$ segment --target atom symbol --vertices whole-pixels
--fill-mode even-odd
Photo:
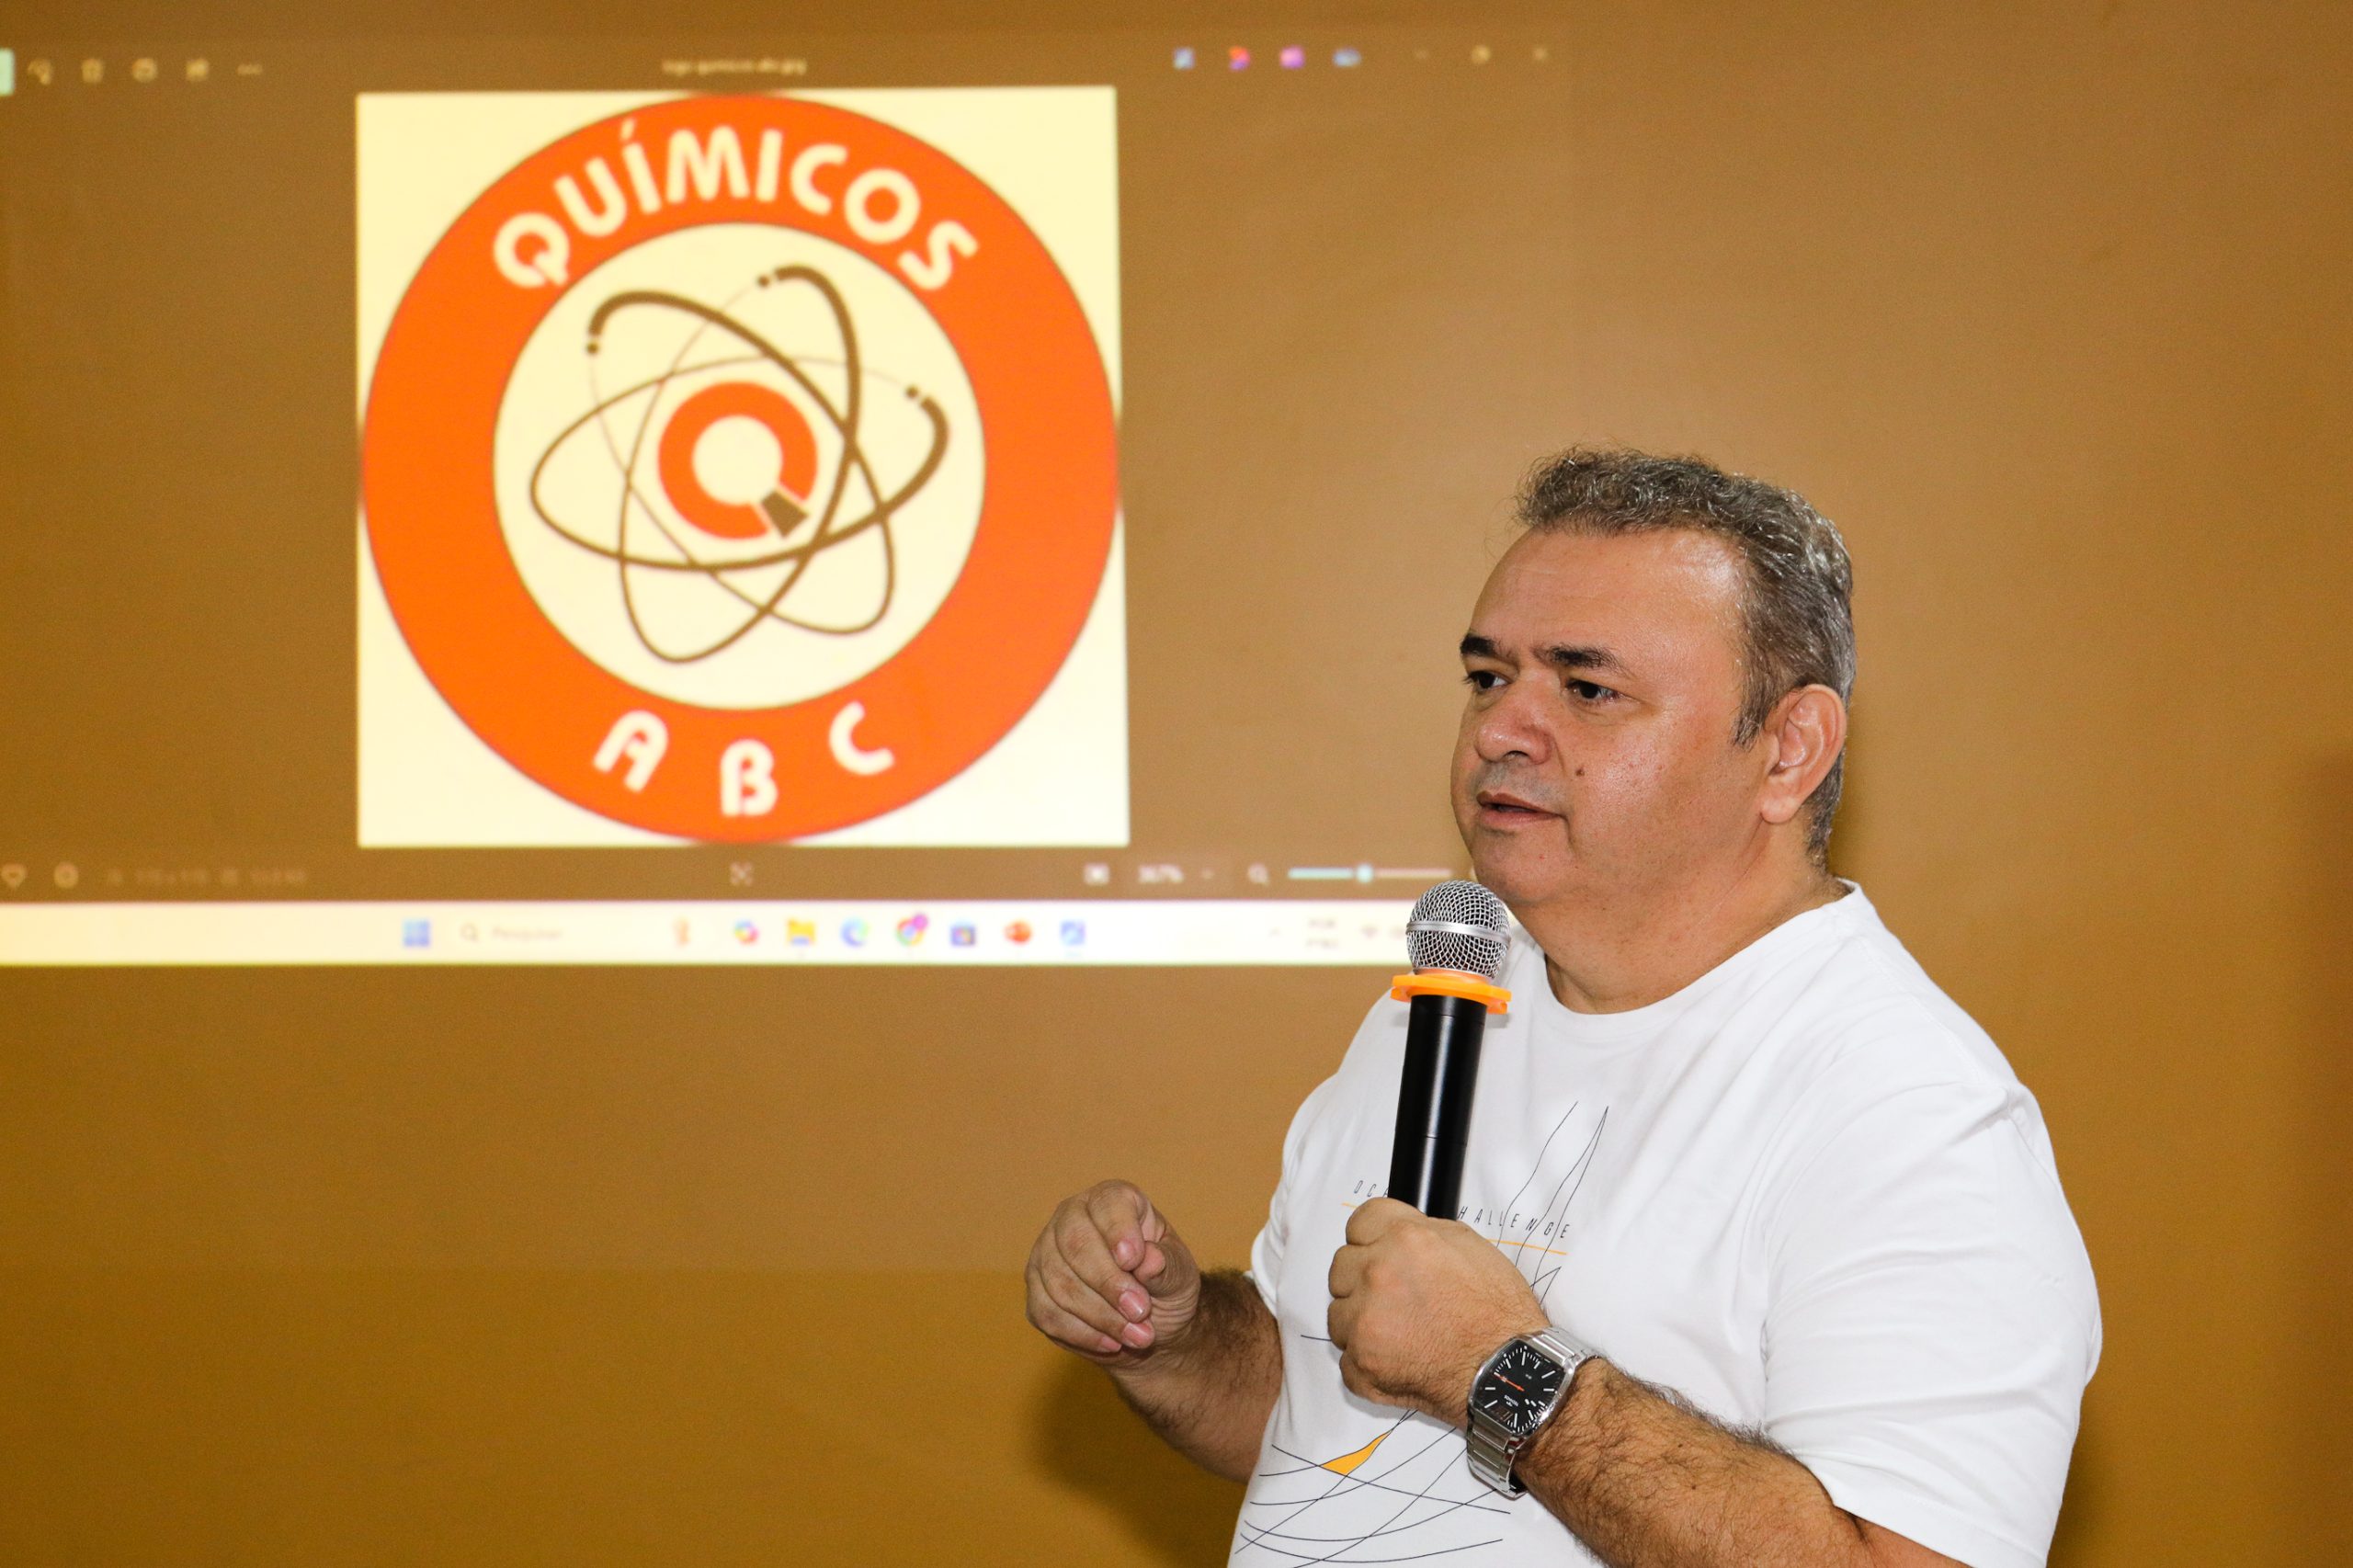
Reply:
[[[949,424],[937,401],[913,385],[902,389],[930,426],[927,452],[904,483],[887,491],[863,445],[867,379],[890,380],[866,368],[847,303],[833,282],[810,266],[788,266],[767,271],[717,308],[673,292],[629,289],[603,301],[590,318],[585,342],[593,406],[551,438],[531,472],[530,502],[540,522],[573,546],[612,562],[631,628],[648,653],[671,664],[691,664],[724,652],[768,620],[830,636],[852,636],[871,629],[888,616],[899,576],[893,521],[936,474],[948,449]],[[542,489],[551,462],[593,426],[620,481],[609,542],[562,517]],[[880,541],[883,580],[870,613],[841,620],[794,613],[790,603],[822,558],[852,540],[871,534]],[[684,339],[660,372],[607,395],[597,371],[608,324],[623,313],[663,312],[683,318]],[[732,313],[756,290],[809,290],[829,313],[840,351],[838,359],[792,355]],[[698,575],[722,591],[730,622],[708,639],[667,640],[650,630],[640,605],[643,574]],[[801,406],[775,387],[743,374],[743,368],[779,373],[821,414],[838,447],[828,481],[816,434]],[[754,494],[715,492],[703,469],[715,445],[733,449],[737,478],[745,474],[747,440]],[[837,400],[808,372],[829,365],[841,369],[844,386]],[[697,351],[715,334],[745,351],[698,359]],[[632,427],[621,405],[642,402]],[[704,384],[679,398],[679,386],[696,379]],[[671,403],[657,436],[655,415]]]

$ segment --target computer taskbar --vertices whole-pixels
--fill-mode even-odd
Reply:
[[[1079,901],[472,901],[74,903],[0,907],[0,967],[309,965],[1096,965],[1125,966],[1404,965],[1410,901],[1097,900]]]

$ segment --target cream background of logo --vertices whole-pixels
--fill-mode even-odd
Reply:
[[[800,843],[852,846],[1117,846],[1128,841],[1123,523],[1117,527],[1101,588],[1076,645],[1040,701],[995,746],[957,778],[896,812]],[[424,676],[393,622],[366,545],[363,516],[359,539],[358,835],[361,846],[634,846],[681,841],[597,816],[522,775],[472,733]],[[1100,349],[1117,408],[1120,388],[1115,100],[1110,87],[850,89],[797,94],[893,125],[954,156],[1015,209],[1047,247],[1075,292]],[[358,98],[358,393],[363,418],[378,347],[409,282],[447,228],[480,193],[531,153],[581,127],[679,94],[369,94]]]

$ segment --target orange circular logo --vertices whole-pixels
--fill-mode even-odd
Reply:
[[[654,832],[700,839],[780,839],[848,826],[911,802],[970,767],[1032,708],[1068,656],[1104,580],[1116,517],[1116,431],[1104,365],[1077,299],[1044,245],[1009,205],[955,160],[902,131],[835,107],[775,97],[701,98],[659,104],[581,129],[530,156],[475,199],[432,249],[392,318],[369,389],[361,482],[370,550],[392,617],[426,677],[473,733],[526,776],[593,812]]]

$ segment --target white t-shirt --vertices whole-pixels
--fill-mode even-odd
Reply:
[[[1554,1323],[1631,1375],[1675,1390],[1720,1422],[1761,1432],[1808,1466],[1840,1507],[1977,1568],[2028,1568],[2045,1561],[2100,1330],[2094,1282],[2037,1106],[1987,1036],[1927,978],[1859,891],[1786,922],[1672,997],[1627,1013],[1575,1014],[1553,998],[1534,942],[1515,932],[1509,1012],[1486,1027],[1460,1215],[1516,1258]],[[1233,1539],[1234,1562],[1580,1564],[1597,1561],[1534,1496],[1506,1501],[1469,1473],[1461,1434],[1437,1421],[1347,1394],[1327,1334],[1327,1270],[1353,1207],[1383,1192],[1390,1161],[1408,1009],[1385,998],[1374,1006],[1336,1074],[1313,1092],[1293,1119],[1267,1223],[1253,1248],[1253,1277],[1280,1328],[1285,1376]]]

